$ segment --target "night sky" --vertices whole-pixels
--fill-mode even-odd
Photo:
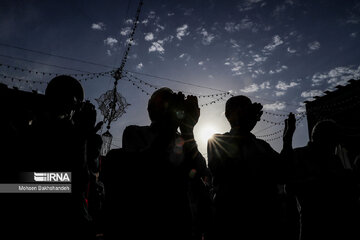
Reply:
[[[139,22],[125,68],[130,71],[144,74],[133,74],[140,79],[156,87],[166,86],[187,93],[202,94],[217,94],[229,91],[234,95],[243,94],[264,105],[263,121],[259,122],[252,132],[266,140],[278,138],[268,142],[278,151],[282,148],[281,133],[282,125],[275,125],[269,122],[281,122],[289,112],[300,113],[304,111],[303,102],[328,90],[332,91],[336,85],[345,84],[347,80],[360,78],[360,2],[354,0],[308,1],[293,0],[277,1],[253,0],[234,1],[202,0],[181,1],[161,0],[144,0]],[[136,0],[112,1],[30,1],[2,0],[0,4],[0,63],[41,72],[72,74],[84,72],[104,72],[119,67],[127,44],[138,4]],[[110,131],[114,136],[113,147],[121,146],[121,139],[124,128],[129,125],[146,125],[150,123],[146,108],[149,97],[130,82],[121,80],[117,88],[130,105],[123,116],[111,125]],[[214,103],[201,108],[201,117],[195,129],[200,151],[206,153],[206,134],[211,133],[224,133],[230,128],[224,115],[225,98],[199,98],[200,105],[220,99]],[[82,82],[85,92],[85,97],[97,106],[95,99],[113,87],[113,78],[105,76]],[[51,76],[13,70],[1,65],[0,74],[28,80],[50,81]],[[46,84],[12,81],[0,77],[0,81],[26,91],[37,90],[44,93]],[[306,145],[308,138],[306,119],[298,123],[294,139],[294,147]],[[138,81],[139,87],[151,94],[155,89]],[[72,58],[100,64],[96,65],[68,59]],[[99,111],[98,120],[103,119]],[[270,113],[282,115],[276,117]]]

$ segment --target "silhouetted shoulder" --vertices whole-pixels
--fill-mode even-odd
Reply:
[[[304,153],[309,151],[309,146],[306,146],[302,147],[296,148],[295,147],[294,152],[299,153]]]
[[[148,126],[142,126],[134,125],[130,125],[126,127],[124,131],[124,135],[133,134],[137,134],[143,132],[149,131],[150,129],[150,127]]]
[[[231,136],[230,133],[227,132],[223,134],[217,133],[213,135],[212,136],[208,141],[208,144],[212,142],[213,142],[225,139],[230,137]]]
[[[269,143],[264,140],[257,138],[255,138],[256,143],[261,146],[265,149],[272,152],[277,153],[274,149],[273,151],[273,149]]]
[[[143,126],[131,125],[126,127],[123,133],[122,145],[125,150],[130,151],[137,151],[142,150],[150,146],[150,145],[154,138],[154,134],[151,130],[150,126]]]
[[[113,159],[119,158],[118,157],[118,156],[123,154],[123,149],[119,148],[120,149],[114,149],[110,150],[108,154],[107,153],[106,158]]]

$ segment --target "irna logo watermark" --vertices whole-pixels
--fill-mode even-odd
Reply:
[[[70,175],[69,173],[65,172],[45,172],[41,173],[37,172],[34,172],[34,180],[37,182],[71,182]]]

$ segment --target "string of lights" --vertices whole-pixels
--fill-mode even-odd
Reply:
[[[99,76],[104,76],[112,73],[113,71],[102,72],[90,73],[85,73],[67,74],[61,73],[45,72],[41,71],[33,70],[28,69],[12,65],[4,64],[5,63],[0,63],[0,67],[10,70],[13,70],[25,73],[29,73],[38,75],[47,76],[52,76],[67,75],[75,77],[94,76],[92,75]]]
[[[221,101],[224,101],[225,99],[224,95],[223,97],[222,95],[221,97],[214,100],[210,102],[203,104],[202,104],[198,107],[203,107],[211,105]]]
[[[259,136],[255,136],[258,138],[264,138],[276,135],[283,132],[283,129],[281,129],[279,130],[274,132],[270,134],[263,135]]]
[[[263,111],[264,114],[273,116],[278,117],[288,117],[288,114],[281,114],[267,111]],[[300,115],[304,114],[304,112],[300,112],[298,113],[294,113],[294,115]]]
[[[253,133],[253,134],[257,134],[261,132],[265,131],[271,128],[277,126],[275,125],[272,125],[268,126]]]
[[[115,83],[116,85],[117,81],[123,77],[123,70],[126,64],[130,50],[134,41],[134,37],[138,24],[141,10],[143,3],[143,1],[141,0],[139,3],[136,14],[135,21],[134,19],[132,30],[129,38],[127,41],[127,47],[124,54],[120,67],[113,73],[113,77],[115,78]]]
[[[189,93],[190,94],[198,97],[199,98],[211,98],[222,96],[226,96],[231,94],[230,92],[220,93],[206,95],[198,94],[190,92],[188,92],[181,90],[174,90],[176,91],[185,93]],[[141,79],[136,76],[135,76],[127,71],[125,71],[126,76],[127,76],[133,79],[133,80],[137,80],[140,83],[144,85],[154,89],[156,90],[160,88],[161,87],[148,83],[148,82]]]
[[[128,82],[131,82],[133,86],[134,86],[142,92],[147,95],[152,95],[140,86],[138,85],[137,84],[137,83],[132,79],[127,76],[124,77],[126,78]],[[214,100],[210,102],[203,104],[199,105],[199,107],[203,107],[211,105],[216,103],[225,99],[224,95],[223,97],[222,95],[221,97]]]
[[[121,78],[120,80],[124,80],[124,82],[126,77],[127,81],[132,83],[132,85],[136,87],[138,89],[143,93],[149,96],[151,95],[150,93],[138,85],[137,84],[137,83],[133,81],[133,80],[126,76],[125,77],[125,78]]]
[[[267,142],[271,142],[273,141],[278,140],[283,137],[282,132],[283,134],[283,129],[282,129],[278,131],[273,133],[274,134],[269,134],[269,136],[265,137],[265,134],[263,138],[263,136],[257,136],[257,138],[261,138],[261,139],[266,141]],[[296,126],[297,126],[302,122],[305,117],[305,115],[304,115],[299,118],[298,118],[296,122]],[[272,138],[268,138],[266,137],[270,137]],[[278,135],[279,133],[279,136],[277,136],[276,135]],[[276,137],[272,137],[273,136],[275,136],[276,136]]]
[[[258,136],[260,135],[255,136],[259,138],[264,138],[276,135],[284,131],[282,130],[284,129],[281,129],[279,130],[269,134],[263,135]],[[300,122],[306,115],[304,114],[302,115],[298,118],[296,120],[297,124],[299,120]],[[286,123],[281,124],[283,125]]]
[[[10,80],[12,82],[16,81],[21,82],[37,84],[46,84],[47,86],[48,82],[44,81],[31,80],[27,79],[23,79],[16,77],[7,75],[0,73],[0,76],[4,79]]]
[[[0,76],[5,80],[7,80],[13,82],[17,81],[18,82],[29,84],[35,84],[46,85],[50,82],[48,81],[31,80],[26,78],[21,78],[13,76],[5,75],[7,74],[0,73]],[[86,82],[86,81],[101,77],[101,76],[105,76],[103,75],[95,75],[93,76],[80,79],[76,79],[80,82]],[[29,88],[31,87],[29,86],[28,86]]]
[[[283,121],[276,122],[262,118],[261,120],[264,122],[269,123],[275,125],[285,125],[285,122]],[[301,116],[306,115],[306,113],[302,113],[298,115],[297,116],[303,117]]]

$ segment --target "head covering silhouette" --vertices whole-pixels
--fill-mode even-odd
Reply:
[[[52,110],[53,111],[59,114],[69,114],[73,110],[74,110],[77,104],[83,101],[84,97],[84,92],[82,87],[80,83],[74,78],[70,76],[65,75],[61,75],[52,79],[48,85],[45,92],[45,96],[47,96],[50,102]]]
[[[152,122],[156,122],[161,120],[161,119],[167,111],[171,100],[172,100],[173,95],[173,91],[167,87],[163,87],[155,91],[152,95],[148,102],[148,111],[150,119]]]
[[[261,111],[263,106],[261,104],[254,102],[253,104],[248,97],[241,95],[229,98],[226,103],[225,110],[225,115],[229,122],[232,128],[239,128],[246,132],[250,132],[259,120],[263,112]]]

